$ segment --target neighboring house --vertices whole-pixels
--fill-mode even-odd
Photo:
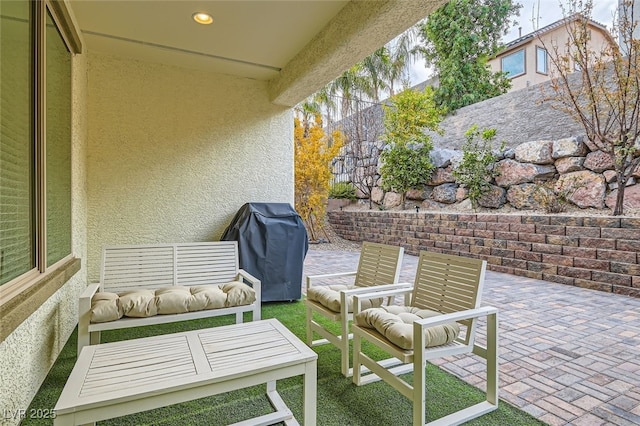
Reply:
[[[77,298],[89,282],[97,281],[101,249],[104,245],[218,240],[237,210],[246,202],[294,202],[293,107],[344,71],[439,7],[445,0],[326,1],[142,1],[18,0],[0,2],[1,81],[0,132],[0,407],[4,414],[1,424],[18,424],[20,410],[26,409],[77,323]],[[213,15],[213,24],[199,26],[190,17],[203,9]]]
[[[549,80],[553,71],[549,68],[553,66],[550,60],[545,46],[550,50],[555,44],[562,52],[568,40],[569,34],[566,26],[568,22],[577,19],[577,14],[572,16],[562,19],[531,33],[520,37],[508,43],[502,52],[488,62],[493,72],[503,71],[507,72],[512,84],[510,91],[517,90]],[[606,27],[590,19],[588,23],[591,35],[590,45],[594,50],[599,51],[608,44],[616,44]]]

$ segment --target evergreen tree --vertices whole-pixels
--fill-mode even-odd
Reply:
[[[518,16],[521,5],[512,0],[451,0],[430,15],[421,27],[420,35],[423,44],[417,48],[422,52],[428,65],[432,65],[440,84],[436,91],[436,103],[450,111],[505,93],[511,85],[504,72],[491,72],[487,61],[495,56],[502,48],[500,40],[512,24],[510,17]]]

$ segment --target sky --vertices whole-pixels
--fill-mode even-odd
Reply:
[[[520,16],[515,18],[518,23],[514,26],[502,40],[506,43],[518,38],[519,32],[519,27],[522,27],[522,35],[530,34],[536,28],[541,28],[563,18],[563,13],[560,5],[569,3],[567,0],[521,0],[517,2],[523,6],[520,10]],[[619,0],[593,0],[594,5],[592,19],[604,25],[610,29],[613,21],[613,16]],[[429,77],[429,70],[426,69],[422,60],[417,60],[413,67],[411,79],[413,84],[419,83],[425,80]]]

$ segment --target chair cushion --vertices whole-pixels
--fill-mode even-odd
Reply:
[[[256,300],[255,291],[245,283],[238,281],[234,281],[225,284],[203,285],[190,287],[178,286],[163,288],[156,290],[143,289],[127,291],[122,293],[98,292],[92,297],[91,322],[96,323],[113,321],[125,317],[136,317],[141,318],[166,314],[174,314],[229,307],[239,306],[251,304]]]
[[[342,291],[356,288],[355,286],[339,285],[331,285],[327,286],[320,286],[310,287],[307,291],[307,299],[318,303],[332,311],[338,313],[341,311],[340,292]],[[384,298],[376,298],[374,299],[367,299],[362,301],[362,309],[364,309],[381,306]],[[347,312],[353,312],[353,296],[347,296]]]
[[[356,315],[354,319],[355,324],[364,328],[374,329],[392,343],[404,350],[409,350],[414,348],[413,336],[413,322],[417,320],[442,315],[440,313],[429,310],[410,307],[392,305],[383,307],[367,309]],[[450,343],[458,336],[460,329],[456,322],[425,328],[425,347],[429,347],[438,346]]]

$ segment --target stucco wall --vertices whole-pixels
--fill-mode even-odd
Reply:
[[[88,104],[88,248],[89,280],[98,279],[101,247],[106,244],[135,244],[159,242],[209,241],[218,239],[238,209],[246,202],[293,202],[293,119],[291,109],[269,103],[265,82],[119,58],[90,51],[89,58]]]
[[[73,277],[3,341],[0,344],[0,406],[3,411],[0,424],[5,425],[19,424],[19,410],[26,410],[64,345],[74,330],[77,322],[77,301],[80,293],[86,285],[86,267],[84,263],[86,255],[86,120],[84,107],[86,95],[86,58],[82,55],[75,55],[72,65],[73,86],[72,141],[72,250],[75,257],[83,259],[83,266]],[[34,407],[48,411],[54,407]]]

